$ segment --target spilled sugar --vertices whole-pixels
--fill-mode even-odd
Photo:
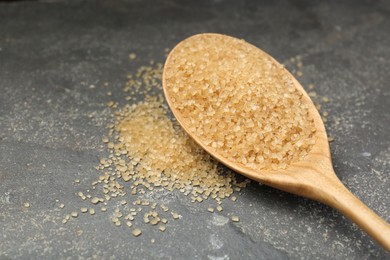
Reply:
[[[247,186],[250,180],[238,181],[235,174],[228,169],[224,169],[189,137],[167,114],[167,108],[161,95],[162,88],[161,83],[162,65],[151,62],[149,66],[141,66],[134,74],[128,75],[128,80],[124,87],[125,99],[132,103],[120,107],[117,102],[109,101],[106,105],[112,109],[113,123],[108,126],[108,134],[102,138],[102,142],[106,144],[110,154],[106,157],[100,159],[100,163],[96,168],[99,172],[99,176],[92,184],[92,189],[76,193],[80,199],[96,207],[100,207],[100,212],[91,207],[89,216],[99,212],[110,215],[109,219],[117,227],[124,226],[132,230],[133,235],[137,237],[142,235],[142,225],[150,225],[160,232],[165,232],[169,221],[178,221],[181,217],[180,213],[172,210],[160,199],[152,199],[156,193],[164,194],[163,190],[170,192],[175,190],[184,193],[193,203],[200,203],[206,200],[221,207],[223,200]],[[81,207],[80,212],[85,214],[88,207]],[[64,225],[70,218],[67,214],[63,220]],[[114,206],[115,211],[109,210]],[[72,212],[72,217],[77,212]]]

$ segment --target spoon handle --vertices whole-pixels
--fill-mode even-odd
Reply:
[[[332,185],[335,189],[322,198],[322,201],[332,207],[338,210],[355,223],[363,230],[367,233],[381,245],[390,253],[390,225],[350,192],[337,178],[338,185]]]

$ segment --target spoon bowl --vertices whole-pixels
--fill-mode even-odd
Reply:
[[[316,130],[311,138],[315,139],[315,142],[305,157],[297,161],[292,162],[284,169],[254,169],[244,164],[232,161],[222,155],[218,149],[206,144],[194,131],[191,131],[191,126],[176,106],[170,91],[172,87],[167,74],[168,69],[174,68],[175,60],[180,53],[181,57],[185,51],[182,45],[190,43],[194,45],[198,44],[206,38],[210,41],[222,39],[228,41],[238,41],[235,38],[223,35],[207,33],[193,36],[186,39],[180,43],[170,52],[165,63],[162,82],[164,92],[167,102],[178,122],[189,135],[205,150],[211,155],[226,166],[247,177],[254,180],[275,188],[324,203],[338,210],[351,220],[357,224],[387,250],[390,251],[390,225],[382,219],[362,202],[358,199],[343,185],[334,172],[331,159],[329,144],[325,128],[320,115],[314,105],[312,101],[304,89],[299,83],[283,66],[270,56],[261,50],[243,41],[240,44],[256,48],[265,57],[272,61],[273,65],[281,69],[291,80],[295,88],[302,94],[300,101],[308,106],[308,115],[313,121]],[[191,54],[187,54],[189,59]]]

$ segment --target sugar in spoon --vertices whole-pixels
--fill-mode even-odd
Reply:
[[[278,189],[318,201],[337,209],[367,233],[388,251],[390,251],[390,225],[375,213],[349,191],[340,181],[333,170],[328,139],[322,119],[310,98],[298,81],[279,63],[265,52],[246,42],[226,35],[207,33],[190,37],[181,42],[170,52],[165,63],[163,75],[163,89],[168,104],[177,120],[187,133],[205,150],[224,165],[249,178]],[[281,168],[275,167],[262,167],[256,168],[242,161],[233,160],[226,152],[220,150],[223,145],[206,139],[207,133],[196,131],[199,121],[193,118],[189,118],[179,100],[181,92],[187,90],[197,92],[192,86],[177,86],[178,78],[195,76],[202,82],[213,84],[218,78],[220,67],[207,68],[214,73],[211,78],[203,77],[198,72],[204,69],[208,63],[208,59],[218,59],[218,53],[229,53],[229,48],[243,49],[240,57],[226,55],[219,58],[227,60],[234,58],[237,62],[237,68],[252,68],[257,64],[250,64],[250,58],[245,51],[249,49],[251,53],[257,54],[270,62],[270,68],[277,69],[292,82],[293,87],[300,93],[300,103],[307,108],[307,114],[316,129],[310,137],[314,142],[306,154],[302,155],[299,159],[290,161]],[[215,107],[213,103],[205,99],[201,100],[203,106]],[[216,45],[202,54],[202,48],[207,44]],[[202,63],[197,63],[193,58],[196,52],[197,57],[202,57]],[[225,82],[229,82],[230,74],[221,79]],[[189,99],[190,103],[197,103],[190,99],[188,93],[182,97]],[[290,94],[286,86],[286,95]],[[268,88],[274,88],[271,84]],[[208,111],[204,110],[205,116]],[[212,111],[211,114],[219,112]]]

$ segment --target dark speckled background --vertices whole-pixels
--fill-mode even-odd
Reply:
[[[328,132],[336,138],[331,147],[336,173],[347,187],[386,220],[390,220],[390,14],[390,2],[386,1],[211,1],[89,1],[0,2],[0,259],[111,258],[150,259],[390,259],[389,255],[354,225],[334,210],[320,204],[253,183],[239,195],[237,202],[225,201],[223,212],[211,214],[206,211],[207,203],[193,204],[180,193],[157,193],[156,200],[165,202],[182,214],[182,219],[168,225],[165,233],[145,228],[141,237],[135,239],[125,227],[117,228],[110,222],[109,215],[100,213],[93,216],[81,216],[65,225],[61,223],[63,215],[84,205],[74,193],[89,189],[98,172],[93,168],[107,152],[101,141],[110,118],[105,102],[113,100],[124,104],[122,90],[128,73],[151,60],[164,62],[164,51],[186,37],[201,32],[219,32],[242,38],[258,46],[289,67],[294,68],[290,58],[300,55],[304,64],[299,81],[304,85],[315,84],[317,94],[327,96],[332,100],[322,108],[329,113]],[[237,223],[228,222],[228,212],[239,213],[241,221]],[[130,61],[128,56],[132,51],[138,54],[136,61]],[[22,207],[25,201],[30,201],[30,209]],[[56,200],[67,206],[61,211]],[[75,184],[74,179],[81,179],[81,184]],[[92,120],[86,115],[95,113]],[[105,94],[112,90],[112,98]],[[109,87],[102,86],[107,80]],[[96,89],[88,88],[95,83]]]

